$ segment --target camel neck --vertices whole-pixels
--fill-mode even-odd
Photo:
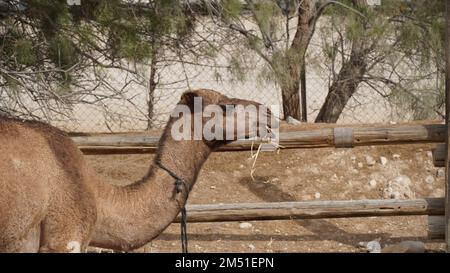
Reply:
[[[93,236],[92,245],[124,250],[135,248],[143,245],[150,241],[167,227],[179,213],[181,208],[186,202],[187,194],[177,194],[174,175],[182,179],[186,184],[186,189],[192,189],[202,166],[210,154],[212,150],[207,144],[200,140],[188,140],[176,141],[168,134],[166,130],[161,138],[157,154],[147,174],[139,181],[124,187],[116,187],[104,184],[99,188],[98,219],[96,228]],[[166,169],[158,167],[157,161]],[[167,170],[173,173],[172,176]]]
[[[163,135],[159,146],[154,165],[158,166],[159,165],[174,177],[180,178],[186,182],[191,190],[203,165],[209,156],[212,150],[203,140],[187,140],[175,141],[166,131]]]

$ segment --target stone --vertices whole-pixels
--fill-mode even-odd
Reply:
[[[289,115],[286,119],[286,121],[288,124],[295,125],[301,125],[301,122],[298,120],[290,116]]]
[[[389,194],[389,198],[392,199],[401,199],[401,194],[397,191],[393,192],[390,192]]]
[[[355,162],[357,158],[357,157],[353,155],[353,156],[350,157],[351,161]]]
[[[373,179],[369,181],[369,185],[371,188],[375,188],[377,185],[377,181]]]
[[[357,164],[358,168],[363,168],[363,163],[360,162]]]
[[[439,168],[436,172],[436,177],[440,178],[445,177],[445,169],[441,168]]]
[[[320,174],[320,171],[317,167],[313,166],[314,167],[310,167],[309,169],[312,173],[316,175]]]
[[[396,160],[400,159],[401,156],[398,154],[393,154],[393,156],[392,156],[394,160]]]
[[[210,186],[211,189],[216,189],[216,186]]]
[[[382,249],[381,253],[424,253],[425,251],[425,245],[423,242],[417,241],[404,241],[398,244],[390,245]]]
[[[321,195],[320,192],[316,192],[314,196],[315,196],[315,199],[320,199]]]
[[[388,161],[386,157],[382,156],[380,158],[380,164],[384,166],[385,165],[386,165]]]
[[[273,183],[276,183],[280,181],[280,179],[278,178],[275,178],[271,179],[272,184]]]
[[[251,223],[247,222],[243,222],[239,224],[239,227],[242,229],[249,229],[253,227],[253,225]]]
[[[366,248],[369,253],[381,253],[381,247],[380,243],[376,240],[372,240],[374,241],[371,241],[366,244]]]
[[[366,162],[368,166],[372,166],[375,165],[376,162],[375,161],[373,157],[372,156],[368,156],[368,154],[365,158],[366,160]]]
[[[425,179],[425,182],[429,184],[432,184],[435,180],[433,176],[432,175],[428,175]]]
[[[249,249],[254,250],[255,248],[256,247],[252,244],[250,244],[248,245]]]
[[[383,191],[383,197],[385,198],[396,199],[408,199],[415,198],[415,194],[414,193],[411,189],[410,187],[412,183],[409,177],[405,175],[400,175],[389,181]]]

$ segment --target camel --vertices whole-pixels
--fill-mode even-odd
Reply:
[[[183,179],[185,193],[192,189],[202,166],[212,151],[231,140],[212,139],[188,140],[174,140],[171,134],[171,127],[178,118],[170,117],[161,137],[155,157],[148,171],[140,180],[125,186],[114,186],[106,181],[88,166],[80,151],[68,135],[59,129],[38,121],[21,121],[11,118],[1,117],[0,125],[0,252],[85,252],[88,246],[92,246],[123,251],[133,250],[146,244],[163,232],[177,216],[187,200],[187,194],[178,194],[172,173]],[[252,101],[229,98],[215,91],[202,89],[184,92],[178,104],[192,108],[194,98],[201,97],[204,105],[261,105]],[[265,129],[270,124],[259,118],[256,127]],[[257,130],[246,129],[245,137],[258,136]],[[269,121],[274,116],[267,110],[266,116]],[[224,113],[224,122],[230,117]]]

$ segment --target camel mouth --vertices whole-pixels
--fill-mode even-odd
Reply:
[[[257,137],[262,138],[274,138],[274,131],[279,127],[278,120],[273,113],[273,111],[266,106],[256,103],[230,104],[212,104],[206,105],[203,109],[204,104],[200,101],[197,106],[195,103],[193,107],[189,107],[180,103],[171,115],[174,119],[171,130],[173,140],[182,140],[233,141]]]

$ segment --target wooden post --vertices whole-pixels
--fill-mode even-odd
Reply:
[[[435,167],[444,167],[445,169],[446,163],[446,159],[447,155],[446,144],[444,143],[440,144],[437,144],[435,149],[432,149],[432,151],[433,163]]]
[[[450,151],[449,147],[450,141],[450,128],[449,124],[450,102],[450,0],[446,0],[446,22],[445,26],[446,30],[445,53],[446,57],[446,74],[445,78],[446,80],[445,84],[446,100],[446,124],[447,128],[446,145],[447,154],[446,155],[446,164],[445,199],[445,241],[447,245],[447,251],[450,252],[450,188],[449,183],[450,179],[449,167],[450,161]]]
[[[440,216],[432,215],[433,216],[428,216],[428,223],[427,227],[428,239],[433,240],[440,240],[444,239],[445,233],[445,231],[444,216]]]

